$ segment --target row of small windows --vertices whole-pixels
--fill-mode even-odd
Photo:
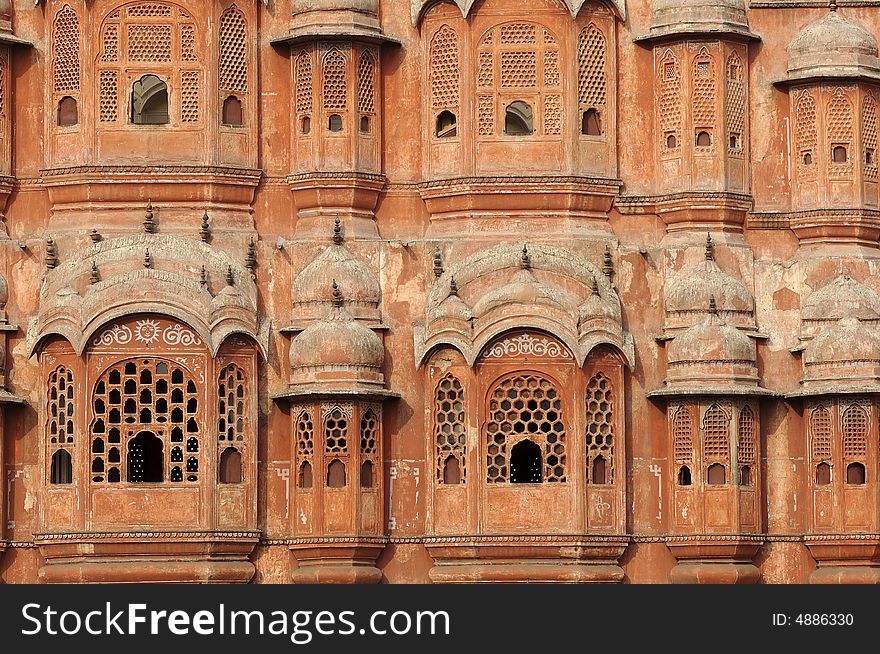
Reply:
[[[518,100],[509,104],[505,110],[504,134],[508,136],[528,136],[534,134],[534,111],[531,105],[524,101]],[[449,138],[458,136],[458,117],[450,111],[446,110],[437,115],[435,134],[436,138]],[[599,112],[592,108],[582,113],[581,124],[581,134],[591,136],[601,136],[603,133],[601,125]]]
[[[168,84],[156,75],[148,74],[135,81],[132,86],[130,106],[129,123],[135,125],[160,125],[169,124],[170,120]],[[71,96],[65,96],[59,101],[56,112],[56,122],[59,127],[72,127],[79,123],[78,102]],[[241,99],[231,94],[223,101],[221,120],[223,125],[233,127],[243,127],[243,107]]]
[[[338,114],[330,114],[327,120],[327,130],[331,132],[338,133],[344,131],[344,120],[342,115]],[[369,116],[361,116],[359,123],[359,131],[363,134],[370,134],[372,131],[372,122]],[[300,130],[303,135],[307,135],[311,133],[312,129],[312,119],[308,116],[303,116],[300,121]]]
[[[849,159],[848,149],[846,145],[832,145],[831,156],[831,162],[839,164],[847,163]],[[865,165],[872,166],[876,164],[876,151],[872,148],[866,148],[864,158]],[[804,166],[811,166],[814,160],[812,151],[805,151],[801,153],[801,160]]]

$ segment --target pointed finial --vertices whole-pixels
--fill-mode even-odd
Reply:
[[[226,282],[228,286],[235,286],[235,279],[232,268],[232,267],[228,265],[226,275]]]
[[[93,243],[97,243],[101,241],[102,237],[96,228],[93,228],[90,232],[90,238]]]
[[[202,217],[202,221],[200,229],[200,240],[206,243],[210,240],[211,231],[209,221],[209,216],[206,210]]]
[[[203,264],[200,271],[200,287],[206,287],[208,282],[206,268]]]
[[[525,270],[531,270],[531,258],[526,245],[524,245],[521,256],[521,268]]]
[[[341,223],[340,219],[336,216],[334,224],[332,240],[335,245],[340,245],[345,241],[342,234]]]
[[[711,295],[709,302],[709,310],[710,314],[717,316],[718,314],[716,299],[714,295]]]
[[[715,249],[714,242],[712,241],[711,234],[707,233],[707,236],[705,248],[705,256],[706,260],[711,261],[715,261]]]
[[[96,284],[100,281],[100,277],[98,268],[95,261],[92,261],[90,275],[90,284]]]
[[[145,233],[152,234],[156,233],[157,229],[154,221],[153,208],[150,200],[148,203],[145,213],[145,218],[143,222],[143,226]]]
[[[334,278],[332,282],[333,296],[333,304],[334,308],[340,308],[343,304],[343,300],[342,295],[335,279]]]
[[[836,12],[838,8],[838,6],[836,0],[830,0],[829,3],[829,10],[832,12]]]
[[[603,272],[608,279],[611,280],[614,274],[614,270],[613,261],[610,249],[610,246],[606,244],[605,249],[603,261]]]
[[[153,263],[152,256],[149,249],[146,249],[143,264],[144,268],[148,269],[152,269]]]
[[[59,263],[57,247],[53,238],[50,237],[46,239],[46,246],[44,260],[47,269],[54,269]]]
[[[599,285],[596,277],[594,275],[592,278],[592,295],[596,296],[600,296]]]
[[[248,244],[247,253],[245,261],[245,267],[253,273],[257,265],[256,248],[255,243],[253,237],[251,237]]]
[[[441,249],[438,245],[435,249],[433,256],[433,269],[435,276],[439,278],[444,272]]]
[[[455,296],[459,295],[458,294],[458,287],[456,282],[454,276],[453,276],[450,281],[450,295]]]

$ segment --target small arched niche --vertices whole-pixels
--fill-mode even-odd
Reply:
[[[131,95],[131,123],[137,125],[160,125],[169,123],[169,94],[167,84],[158,76],[151,74],[146,74],[134,82]]]

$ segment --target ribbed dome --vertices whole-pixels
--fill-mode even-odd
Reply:
[[[337,368],[367,368],[380,369],[384,362],[384,348],[380,338],[371,330],[355,320],[344,307],[334,307],[325,319],[310,326],[300,333],[291,345],[289,357],[290,364],[295,374],[298,369],[322,367]]]
[[[666,298],[666,313],[689,312],[705,312],[711,297],[715,298],[719,311],[752,314],[754,310],[754,300],[752,294],[743,283],[722,271],[714,260],[707,258],[704,262],[688,270],[672,284]]]
[[[856,318],[849,317],[842,319],[835,324],[827,327],[806,347],[804,354],[804,362],[808,365],[815,365],[841,363],[856,361],[880,361],[880,337],[874,329],[864,324]]]
[[[802,309],[802,319],[813,321],[836,321],[842,318],[851,317],[861,320],[880,320],[880,294],[860,282],[853,279],[848,276],[839,276],[827,285],[809,295],[804,302]]]
[[[871,77],[880,77],[880,65],[877,42],[871,34],[861,27],[846,19],[836,11],[832,11],[821,19],[809,25],[796,36],[789,46],[789,80],[809,78],[864,76]]]
[[[473,310],[474,316],[481,317],[493,309],[510,304],[540,305],[551,306],[567,311],[575,312],[578,303],[565,293],[537,280],[530,269],[521,269],[513,276],[508,284],[488,293],[475,303]]]
[[[670,343],[667,353],[667,360],[670,365],[677,364],[711,362],[748,362],[752,363],[756,361],[756,350],[754,341],[737,328],[727,325],[715,314],[710,314],[701,323],[690,328],[679,335]]]
[[[381,297],[380,284],[375,274],[361,261],[350,253],[344,246],[335,244],[330,246],[299,274],[292,285],[292,295],[295,312],[304,318],[316,318],[325,314],[327,306],[333,304],[333,293],[329,280],[335,280],[340,288],[344,289],[346,305],[356,317],[378,319],[378,307]],[[302,309],[308,309],[308,305],[313,305],[311,313]]]
[[[594,291],[586,301],[579,307],[579,322],[582,324],[597,319],[609,319],[619,323],[621,317],[619,308],[601,296],[597,288],[594,287]]]
[[[473,317],[473,313],[469,306],[456,294],[450,294],[437,308],[433,317],[434,320],[451,319],[457,319],[463,321],[468,321]]]
[[[650,38],[679,34],[712,33],[728,33],[754,37],[749,31],[745,2],[741,0],[655,0],[652,4]]]

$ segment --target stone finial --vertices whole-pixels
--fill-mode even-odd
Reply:
[[[715,246],[713,241],[711,237],[711,234],[707,233],[707,237],[705,247],[705,257],[707,261],[715,261]]]
[[[257,264],[256,247],[253,237],[251,237],[248,244],[246,257],[245,260],[245,266],[252,274],[256,268]]]
[[[830,0],[829,3],[829,10],[832,12],[836,12],[838,8],[838,6],[836,0]]]
[[[57,266],[59,262],[57,246],[53,238],[50,237],[46,239],[46,244],[44,260],[47,269],[53,269]]]
[[[202,264],[200,272],[200,286],[204,288],[207,286],[208,281],[206,267]]]
[[[143,264],[144,268],[148,269],[152,269],[153,265],[153,261],[152,256],[149,249],[146,249]]]
[[[235,286],[235,279],[232,268],[232,267],[228,265],[226,275],[226,282],[228,286]]]
[[[716,316],[718,315],[718,311],[716,299],[714,295],[711,295],[709,301],[709,313]]]
[[[154,220],[153,208],[150,200],[145,211],[145,218],[143,222],[143,226],[145,233],[151,234],[155,234],[157,232],[157,228],[156,224]]]
[[[610,249],[610,246],[606,244],[605,249],[603,261],[603,272],[608,279],[611,280],[614,274],[614,270],[613,261]]]
[[[97,243],[101,241],[102,237],[96,228],[93,228],[90,232],[90,238],[93,243]]]
[[[344,242],[344,238],[342,234],[341,223],[340,219],[337,216],[334,223],[332,238],[332,242],[336,245],[340,245]]]
[[[343,300],[342,295],[335,279],[334,278],[332,282],[333,296],[333,306],[336,308],[340,308],[343,304]]]
[[[433,269],[435,277],[440,277],[444,272],[441,249],[438,245],[435,249],[433,256]]]
[[[453,276],[450,281],[450,295],[455,296],[459,295],[458,294],[458,287],[456,282],[454,276]]]
[[[522,269],[527,270],[531,270],[531,258],[526,245],[524,245],[521,256],[520,265]]]
[[[599,285],[596,277],[594,275],[592,278],[592,295],[596,296],[600,296]]]
[[[95,261],[92,261],[90,273],[90,284],[97,284],[100,280],[99,270]]]
[[[202,221],[199,233],[201,241],[206,243],[209,241],[211,234],[211,230],[209,222],[209,217],[207,211],[205,211],[202,217]]]

